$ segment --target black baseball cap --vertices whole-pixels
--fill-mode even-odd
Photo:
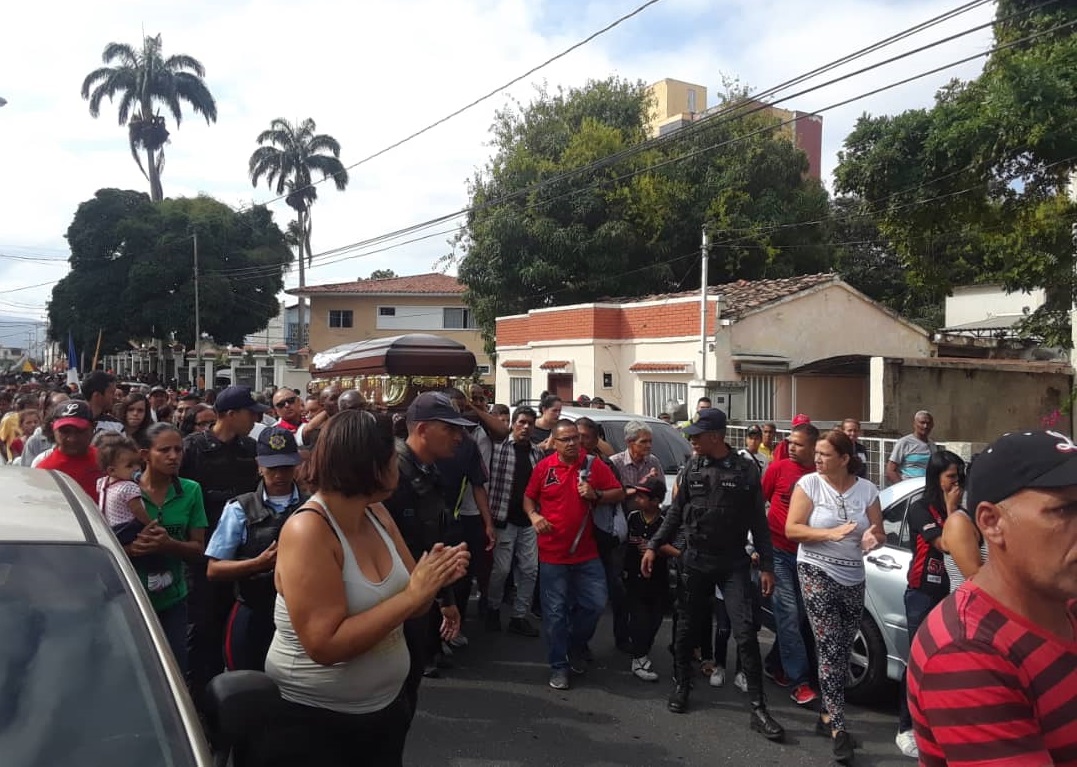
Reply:
[[[249,387],[234,385],[225,388],[218,393],[214,402],[216,412],[221,413],[229,411],[246,409],[262,415],[270,410],[270,407],[255,401]]]
[[[407,410],[406,418],[409,423],[417,422],[438,421],[463,427],[474,426],[473,422],[465,418],[453,405],[448,396],[439,392],[424,392],[415,398]]]
[[[746,434],[748,436],[762,437],[762,428],[757,425],[752,425],[747,429]]]
[[[968,476],[968,494],[969,508],[973,515],[980,502],[998,503],[1025,489],[1056,489],[1077,485],[1077,444],[1061,433],[1048,431],[1030,431],[1004,434],[975,458]]]
[[[88,403],[81,400],[70,399],[55,406],[52,412],[52,429],[58,430],[64,427],[73,427],[83,430],[93,429],[94,419],[92,411]]]
[[[725,431],[727,423],[726,415],[722,410],[715,408],[704,408],[698,412],[694,422],[685,428],[685,434],[690,435],[698,435],[707,432]]]
[[[278,427],[270,427],[262,430],[257,439],[257,449],[256,460],[259,466],[270,468],[298,465],[302,461],[294,434],[289,430]]]
[[[667,490],[664,478],[652,476],[646,478],[633,487],[637,494],[645,494],[652,498],[661,502],[665,497]]]
[[[167,390],[164,386],[160,385],[155,385],[150,389],[149,394],[161,393],[168,394]]]

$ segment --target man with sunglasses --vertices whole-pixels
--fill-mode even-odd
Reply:
[[[298,393],[292,389],[284,387],[276,391],[273,396],[272,403],[274,411],[279,419],[276,425],[289,431],[296,433],[303,424],[302,415],[302,405]]]

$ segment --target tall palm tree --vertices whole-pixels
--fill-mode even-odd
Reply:
[[[170,139],[165,119],[153,106],[163,104],[173,116],[178,128],[182,119],[181,102],[185,102],[209,124],[217,121],[217,107],[214,99],[204,82],[205,70],[198,60],[183,54],[163,58],[161,35],[145,37],[140,51],[126,44],[112,42],[105,46],[102,56],[103,66],[90,73],[83,81],[80,95],[89,101],[89,111],[94,118],[99,116],[101,103],[106,96],[111,101],[119,96],[119,125],[127,125],[130,150],[141,171],[150,183],[152,200],[158,202],[163,199],[161,176],[164,165],[163,145]],[[145,167],[140,156],[144,152],[146,159]]]
[[[260,146],[252,154],[249,163],[249,173],[254,187],[264,177],[269,187],[279,195],[285,195],[286,203],[296,211],[297,217],[295,232],[298,245],[299,265],[299,287],[305,287],[305,266],[310,266],[312,259],[311,236],[312,229],[310,208],[317,199],[317,188],[311,183],[315,173],[324,179],[332,178],[337,190],[344,191],[350,178],[340,159],[340,143],[328,134],[317,134],[315,120],[308,118],[296,125],[283,118],[277,118],[256,139]],[[305,297],[300,295],[298,305],[301,343],[305,341]]]

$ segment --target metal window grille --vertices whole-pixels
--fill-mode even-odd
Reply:
[[[643,381],[643,413],[649,416],[656,417],[664,412],[669,412],[667,408],[671,400],[679,405],[685,404],[688,396],[688,383],[656,382]]]
[[[518,402],[523,401],[531,400],[531,381],[530,377],[509,377],[509,404],[513,405]]]
[[[746,381],[746,420],[755,421],[773,419],[776,384],[773,376],[767,375],[747,376]]]

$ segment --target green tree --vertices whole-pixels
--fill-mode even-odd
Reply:
[[[369,279],[373,280],[388,279],[397,277],[396,273],[391,269],[380,269],[372,271]]]
[[[938,92],[933,107],[892,116],[863,116],[846,140],[836,173],[836,189],[853,197],[876,220],[880,233],[893,245],[912,287],[937,302],[956,285],[996,281],[1013,290],[1047,287],[1053,294],[1048,306],[1028,326],[1051,343],[1069,340],[1065,308],[1077,295],[1073,274],[1073,248],[1069,228],[1077,212],[1065,191],[1077,161],[1077,38],[1070,29],[1056,30],[1057,26],[1077,20],[1077,7],[1072,3],[1045,4],[1019,0],[1001,0],[997,5],[996,44],[1012,46],[991,54],[980,77],[966,82],[954,81]]]
[[[114,42],[107,44],[102,55],[103,66],[88,74],[82,83],[81,96],[89,101],[89,111],[94,118],[99,117],[102,100],[107,97],[111,102],[119,97],[118,120],[120,125],[127,125],[130,151],[143,174],[149,180],[152,201],[159,202],[164,198],[160,177],[164,166],[163,146],[170,140],[166,120],[154,106],[164,105],[172,115],[178,128],[182,119],[182,102],[186,102],[194,112],[203,116],[208,124],[217,121],[217,105],[204,81],[205,73],[203,65],[195,58],[182,54],[163,57],[161,35],[145,37],[140,51],[126,44]],[[140,153],[145,153],[145,166]]]
[[[296,125],[283,118],[277,118],[272,121],[269,129],[260,133],[256,140],[259,145],[249,159],[249,174],[254,187],[264,177],[267,184],[278,196],[287,194],[286,202],[296,213],[296,239],[298,243],[299,267],[299,288],[305,287],[304,253],[308,267],[313,257],[311,243],[311,207],[317,198],[317,189],[312,180],[317,173],[323,179],[331,177],[338,191],[344,191],[349,181],[348,173],[339,158],[341,149],[338,141],[330,135],[317,133],[315,121],[309,118]],[[298,298],[298,317],[305,317],[305,297]],[[305,338],[305,328],[301,328],[301,337]]]
[[[69,330],[80,348],[90,348],[102,330],[104,352],[127,348],[132,340],[155,338],[173,339],[192,347],[195,326],[192,231],[198,233],[201,330],[217,342],[242,345],[244,337],[261,329],[280,311],[276,296],[283,288],[283,272],[293,255],[267,209],[261,205],[239,213],[209,197],[169,199],[154,205],[145,193],[105,188],[80,205],[67,233],[71,254],[71,271],[54,287],[49,305],[49,337],[65,342]]]
[[[779,133],[775,120],[757,116],[734,120],[714,119],[661,142],[646,143],[645,119],[649,106],[643,84],[612,78],[572,89],[540,90],[527,106],[517,103],[497,112],[491,131],[494,155],[470,182],[471,209],[464,232],[457,240],[458,269],[477,319],[491,345],[495,317],[542,306],[592,300],[605,296],[636,296],[698,285],[700,236],[705,223],[711,236],[711,280],[713,284],[743,277],[784,276],[829,268],[824,226],[793,226],[795,222],[827,218],[827,194],[819,183],[806,179],[807,158]],[[725,98],[729,106],[744,99],[743,91],[734,88]]]

